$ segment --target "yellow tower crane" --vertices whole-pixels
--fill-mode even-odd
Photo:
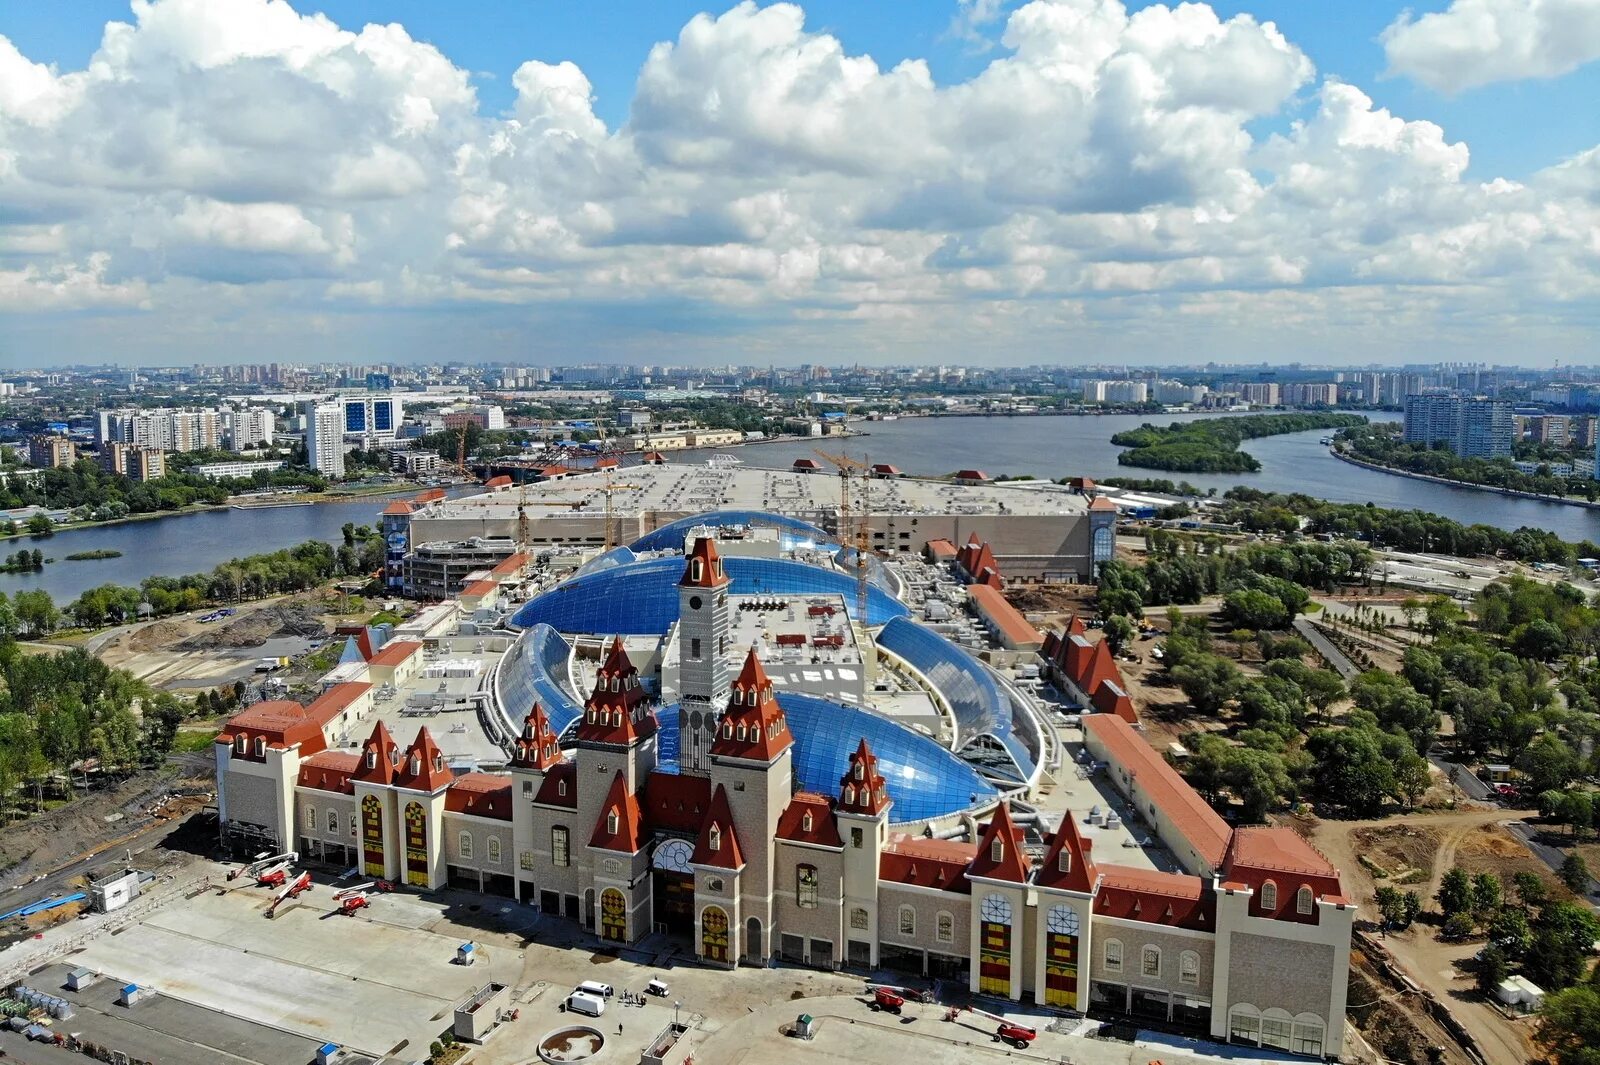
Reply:
[[[868,550],[870,511],[868,488],[870,465],[864,461],[814,448],[817,455],[837,467],[840,484],[840,504],[838,530],[842,545],[853,545],[855,550],[856,586],[856,614],[858,622],[865,627],[867,623],[868,577],[866,554]],[[852,478],[861,482],[861,505],[858,517],[852,506],[850,484]]]

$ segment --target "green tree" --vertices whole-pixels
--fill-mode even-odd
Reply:
[[[1532,931],[1525,912],[1517,907],[1506,906],[1499,909],[1489,922],[1488,933],[1491,941],[1503,950],[1508,958],[1515,960],[1523,957],[1531,945]]]
[[[1371,728],[1352,727],[1341,729],[1322,729],[1312,732],[1305,748],[1312,758],[1312,790],[1319,800],[1329,806],[1359,817],[1374,816],[1381,812],[1385,799],[1396,793],[1396,782],[1391,760],[1385,753],[1381,735]]]
[[[1584,895],[1588,892],[1591,875],[1587,862],[1582,855],[1574,852],[1565,858],[1558,874],[1560,880],[1570,890],[1579,895]]]
[[[1239,690],[1242,676],[1232,662],[1215,655],[1196,655],[1170,670],[1171,677],[1184,692],[1198,713],[1205,716],[1215,716]]]
[[[1388,885],[1377,888],[1375,900],[1384,925],[1389,930],[1403,930],[1412,924],[1420,909],[1420,901],[1415,892],[1403,891]]]
[[[1596,939],[1600,937],[1600,921],[1585,905],[1565,902],[1557,902],[1546,905],[1534,922],[1532,941],[1524,963],[1528,977],[1547,990],[1558,990],[1572,985],[1583,975],[1588,965],[1588,955]]]
[[[1266,592],[1248,588],[1228,593],[1224,598],[1223,615],[1233,626],[1251,630],[1286,628],[1290,618],[1289,612],[1280,600]]]
[[[1470,914],[1474,900],[1473,884],[1470,875],[1458,866],[1447,871],[1441,881],[1441,885],[1435,897],[1439,904],[1443,916],[1447,919],[1458,914]]]
[[[1542,908],[1549,894],[1542,878],[1536,873],[1524,870],[1514,874],[1513,884],[1518,897],[1523,906],[1533,909]]]
[[[49,537],[54,535],[54,524],[48,516],[42,513],[38,513],[30,517],[26,526],[30,535],[38,537]]]
[[[1580,761],[1570,745],[1553,733],[1546,732],[1529,744],[1514,764],[1527,780],[1528,789],[1537,792],[1562,789],[1576,776],[1580,768]]]
[[[1120,655],[1135,638],[1137,634],[1137,630],[1127,616],[1119,613],[1106,618],[1103,627],[1104,636],[1114,654]]]
[[[1503,899],[1503,885],[1497,876],[1489,872],[1483,872],[1475,875],[1472,880],[1471,893],[1471,912],[1476,922],[1480,925],[1486,924],[1501,906]]]
[[[1556,1065],[1600,1065],[1600,986],[1592,982],[1572,987],[1548,996],[1544,1002],[1534,1040]]]
[[[1492,993],[1509,973],[1509,967],[1507,953],[1499,945],[1491,944],[1482,951],[1477,961],[1476,983],[1480,991],[1487,995]]]
[[[53,630],[59,622],[60,614],[48,592],[41,589],[29,589],[18,592],[14,601],[14,609],[18,620],[26,632],[33,634],[47,633]]]
[[[1426,792],[1431,783],[1431,774],[1428,761],[1413,751],[1406,751],[1394,764],[1394,773],[1397,791],[1408,808],[1415,808]]]

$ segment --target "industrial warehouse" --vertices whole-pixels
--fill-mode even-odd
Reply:
[[[1019,490],[999,515],[964,515],[955,485],[914,489],[896,478],[853,478],[851,507],[881,552],[856,551],[832,478],[768,471],[660,466],[625,472],[684,516],[668,522],[654,506],[616,507],[598,530],[584,514],[529,518],[534,493],[509,489],[406,508],[410,538],[515,537],[519,550],[469,576],[464,591],[397,630],[353,632],[323,694],[310,704],[262,702],[235,717],[216,742],[223,841],[238,854],[282,852],[424,894],[452,886],[508,898],[618,947],[680,942],[697,965],[903,971],[1000,1002],[1121,1019],[1309,1057],[1337,1057],[1343,1040],[1352,907],[1331,864],[1290,829],[1230,828],[1138,734],[1138,715],[1107,648],[1077,627],[1041,635],[999,597],[983,594],[1017,560],[1032,580],[1058,566],[1089,577],[1096,535],[1111,538],[1116,513],[1079,494]],[[1041,668],[1080,706],[1081,728],[1053,722],[1019,678]],[[556,576],[536,560],[559,528],[576,563]],[[778,485],[812,485],[792,508],[772,506]],[[832,530],[796,515],[822,511],[833,490]],[[604,547],[628,521],[641,530],[626,546]],[[888,508],[890,487],[930,506]],[[1030,540],[1014,553],[1005,548],[1013,523]]]

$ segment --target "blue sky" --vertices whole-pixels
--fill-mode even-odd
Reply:
[[[1378,104],[1408,117],[1428,118],[1443,126],[1448,137],[1471,144],[1473,176],[1518,178],[1600,142],[1600,63],[1555,80],[1500,84],[1447,97],[1402,78],[1382,78],[1386,59],[1377,37],[1405,9],[1420,14],[1445,8],[1443,0],[1404,4],[1373,0],[1215,0],[1209,5],[1225,17],[1244,12],[1275,24],[1310,56],[1320,72],[1360,84]],[[475,84],[486,111],[498,112],[512,101],[511,73],[526,59],[576,62],[595,88],[597,114],[613,127],[625,120],[639,68],[653,43],[673,40],[686,22],[700,11],[719,12],[727,6],[677,0],[460,0],[451,4],[428,0],[300,0],[297,10],[324,13],[344,27],[396,21],[476,74]],[[811,0],[804,4],[808,29],[832,31],[852,53],[867,53],[887,68],[907,58],[927,59],[938,82],[951,83],[973,76],[994,56],[950,35],[951,6],[931,0]],[[130,18],[128,0],[73,0],[69,3],[10,4],[0,26],[26,56],[67,69],[80,69],[98,45],[105,22]],[[1259,123],[1257,130],[1282,129],[1286,118]],[[1152,5],[1133,0],[1130,11]],[[999,23],[987,29],[997,39]]]
[[[415,361],[463,357],[654,362],[1028,362],[1525,360],[1593,363],[1600,328],[1600,18],[1588,8],[1526,0],[1213,0],[1174,8],[1130,0],[812,0],[802,8],[647,0],[138,0],[5,4],[0,26],[0,367],[107,358],[136,363],[303,358]],[[91,69],[109,22],[130,24]],[[993,15],[961,33],[957,21],[976,7]]]

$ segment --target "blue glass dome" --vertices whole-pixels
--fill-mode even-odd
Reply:
[[[955,749],[974,761],[986,761],[991,769],[1023,782],[1030,779],[1037,769],[1042,743],[1037,726],[1023,708],[1016,705],[992,673],[976,658],[935,631],[906,618],[894,618],[877,635],[877,645],[917,669],[948,700],[958,728]],[[991,748],[999,760],[985,758],[985,748]]]
[[[782,550],[789,551],[800,547],[833,544],[834,538],[820,527],[792,517],[760,511],[742,511],[730,510],[710,512],[679,519],[655,529],[630,545],[633,551],[640,554],[660,550],[682,551],[688,531],[697,526],[751,525],[779,529]]]
[[[521,629],[544,623],[563,633],[643,635],[664,635],[679,616],[678,582],[685,566],[682,557],[669,556],[613,566],[573,577],[522,606],[510,622]],[[724,567],[732,583],[730,591],[736,595],[792,595],[823,594],[842,595],[851,617],[855,614],[855,581],[849,575],[792,560],[736,557],[724,557]],[[866,624],[875,626],[909,614],[908,608],[874,585],[869,585]]]
[[[972,767],[929,737],[864,709],[804,694],[779,692],[776,696],[795,739],[791,760],[799,789],[835,796],[857,745],[864,737],[871,747],[894,804],[890,816],[895,823],[921,821],[955,813],[995,799],[999,792]],[[679,746],[678,706],[670,705],[657,710],[660,767],[669,771],[676,769]]]
[[[559,633],[547,625],[535,625],[522,633],[500,661],[495,680],[498,701],[512,735],[519,734],[535,701],[541,704],[554,730],[558,735],[582,715],[582,701],[569,691],[571,647]]]

